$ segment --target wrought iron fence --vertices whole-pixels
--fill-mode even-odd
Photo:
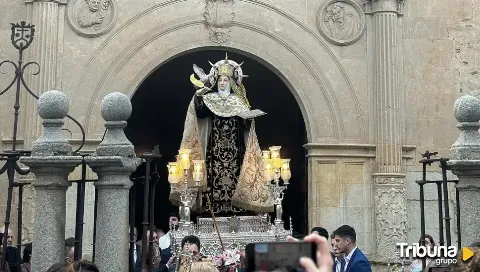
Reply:
[[[417,180],[416,182],[419,186],[420,191],[421,233],[421,240],[420,238],[421,245],[425,245],[426,226],[425,225],[425,186],[431,184],[435,184],[437,189],[438,217],[438,228],[439,242],[440,246],[444,246],[446,242],[447,247],[452,245],[452,237],[451,222],[449,200],[448,184],[453,183],[457,184],[459,180],[448,180],[447,175],[447,161],[450,159],[444,158],[431,158],[438,154],[438,152],[431,152],[427,151],[422,155],[424,159],[419,162],[423,165],[422,173],[422,180]],[[460,210],[459,201],[459,192],[457,188],[455,188],[455,199],[457,238],[457,248],[461,248]],[[427,166],[431,166],[433,163],[438,163],[441,169],[442,175],[442,180],[427,180]],[[422,261],[422,270],[425,271],[426,262],[425,257]]]
[[[2,269],[5,269],[6,261],[7,242],[10,223],[13,193],[14,187],[18,188],[17,251],[17,266],[19,270],[21,266],[22,238],[22,215],[23,186],[31,184],[23,182],[15,182],[15,174],[24,176],[30,173],[30,170],[22,168],[18,163],[21,157],[31,155],[31,150],[18,150],[18,125],[19,121],[21,92],[23,88],[33,97],[38,100],[39,96],[34,93],[29,87],[24,78],[26,68],[30,66],[36,66],[36,71],[31,74],[35,76],[40,73],[40,66],[37,62],[31,61],[24,64],[24,51],[33,43],[35,31],[35,26],[22,21],[21,23],[11,24],[11,41],[13,45],[18,51],[18,61],[7,60],[0,62],[0,73],[7,74],[1,70],[2,66],[9,64],[13,66],[14,76],[10,83],[0,93],[0,97],[9,91],[15,84],[15,92],[14,115],[12,145],[11,149],[3,150],[0,154],[0,160],[7,162],[0,168],[0,175],[7,173],[8,181],[8,186],[7,201],[5,219],[5,231],[3,239],[3,254],[0,263]],[[75,155],[79,154],[85,143],[85,132],[82,126],[76,119],[69,115],[66,116],[75,123],[80,129],[82,136],[82,140],[78,148],[73,152]],[[84,185],[85,179],[85,168],[82,164],[82,180],[77,182]],[[77,221],[83,221],[83,213],[77,214]],[[82,201],[81,193],[77,201]],[[81,184],[79,188],[85,188]],[[82,206],[77,203],[78,207]]]
[[[0,168],[0,175],[6,172],[8,177],[8,184],[7,203],[5,219],[5,231],[3,239],[3,253],[0,265],[4,272],[6,261],[7,241],[11,215],[13,192],[14,187],[18,187],[17,265],[19,272],[21,267],[22,237],[22,216],[23,186],[31,184],[26,182],[14,182],[15,173],[23,176],[29,174],[31,170],[22,168],[18,163],[21,157],[31,155],[31,150],[18,150],[18,128],[20,109],[20,95],[22,87],[33,97],[38,100],[39,96],[29,88],[24,77],[26,68],[32,65],[36,66],[37,70],[31,74],[35,76],[40,73],[40,65],[33,61],[24,63],[23,52],[32,44],[36,27],[23,21],[16,24],[12,23],[11,42],[18,51],[18,58],[16,62],[8,60],[0,62],[0,73],[7,74],[1,71],[2,65],[11,64],[14,69],[14,77],[4,90],[0,91],[0,97],[15,85],[14,121],[13,126],[12,149],[0,152],[0,160],[7,162]],[[92,153],[81,151],[84,146],[86,137],[84,128],[73,116],[67,115],[80,129],[82,137],[80,144],[73,154],[84,158],[81,164],[81,179],[72,181],[77,184],[76,214],[75,233],[74,259],[79,261],[82,257],[85,198],[86,183],[98,181],[94,179],[87,179],[87,165],[84,159]],[[154,150],[138,156],[144,159],[147,166],[145,176],[140,178],[143,182],[145,190],[142,229],[143,243],[142,247],[146,249],[146,231],[150,229],[149,246],[151,250],[153,246],[154,217],[155,186],[159,178],[155,165],[151,172],[150,166],[152,162],[161,158],[157,145]],[[132,187],[130,205],[130,271],[134,272],[133,261],[133,251],[135,242],[133,236],[135,209],[134,189]],[[93,245],[92,261],[95,261],[96,220],[97,216],[97,189],[95,189]],[[142,257],[142,265],[144,269],[147,264],[146,255]],[[148,269],[151,271],[151,264]]]

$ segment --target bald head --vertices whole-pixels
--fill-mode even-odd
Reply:
[[[9,247],[11,247],[13,243],[13,234],[12,229],[9,228],[8,230],[7,245]],[[5,226],[4,226],[0,228],[0,233],[3,234],[5,233]]]

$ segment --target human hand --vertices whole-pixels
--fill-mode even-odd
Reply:
[[[316,234],[307,235],[303,240],[307,242],[316,243],[317,247],[316,258],[316,265],[311,258],[305,257],[300,258],[300,265],[308,272],[331,272],[333,268],[333,261],[329,250],[329,246],[328,242],[325,238],[320,236]],[[288,236],[287,241],[294,241],[297,239]]]
[[[286,241],[289,242],[293,242],[300,241],[298,239],[294,238],[291,236],[287,236],[287,237]]]

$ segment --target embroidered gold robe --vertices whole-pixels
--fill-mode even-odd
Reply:
[[[206,180],[203,185],[201,194],[197,198],[197,205],[194,209],[199,210],[204,214],[210,214],[207,198],[209,198],[214,214],[221,215],[245,214],[247,210],[253,212],[273,212],[273,203],[263,176],[263,164],[261,151],[255,131],[254,121],[247,121],[237,116],[240,112],[248,111],[249,107],[237,96],[233,92],[224,97],[215,91],[201,96],[195,96],[190,103],[187,114],[181,147],[191,149],[191,159],[206,160]],[[178,199],[178,195],[171,194],[172,202]]]

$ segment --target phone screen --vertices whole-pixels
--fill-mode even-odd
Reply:
[[[271,243],[256,243],[247,245],[246,249],[247,265],[247,271],[251,272],[284,271],[305,271],[300,265],[299,262],[300,257],[311,257],[316,255],[316,244],[312,243],[298,242],[275,242]]]

